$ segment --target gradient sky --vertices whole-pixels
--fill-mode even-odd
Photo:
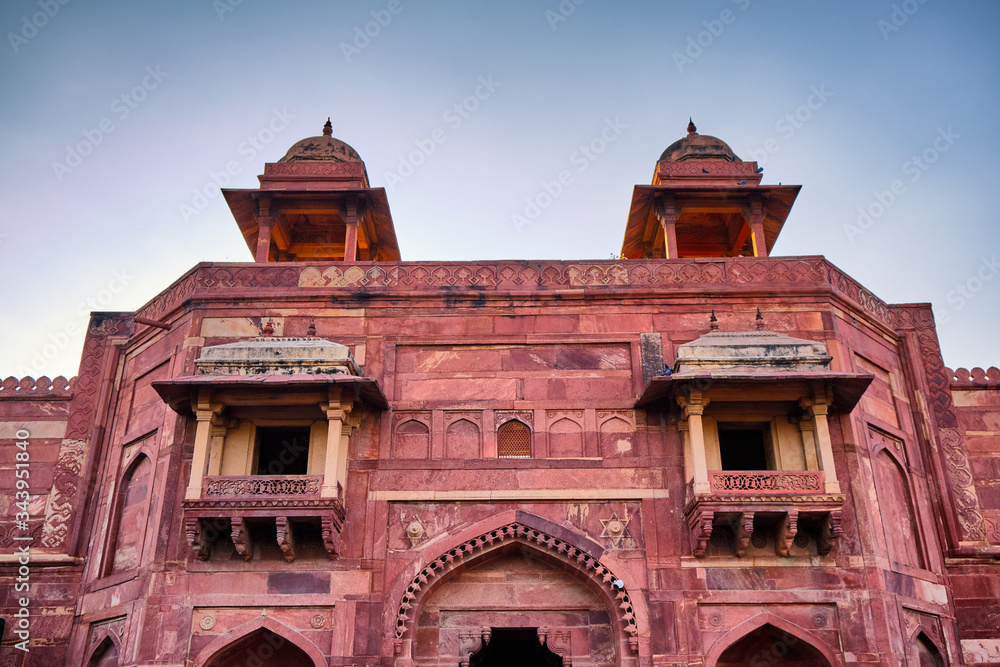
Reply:
[[[255,187],[264,163],[278,160],[294,141],[317,134],[331,115],[335,136],[351,144],[365,160],[372,185],[386,187],[404,260],[464,260],[514,258],[605,259],[619,251],[633,186],[650,182],[656,159],[693,117],[701,133],[721,137],[745,160],[757,159],[765,168],[764,182],[804,185],[773,254],[823,255],[889,303],[933,302],[946,365],[1000,365],[996,331],[1000,330],[1000,224],[991,196],[1000,189],[995,168],[1000,141],[1000,2],[935,0],[814,2],[749,0],[614,2],[608,0],[289,2],[250,0],[147,1],[8,0],[0,6],[3,158],[0,168],[0,267],[6,323],[0,352],[0,375],[76,375],[89,310],[136,310],[198,261],[248,261],[252,258],[212,180],[230,179],[229,187]],[[574,181],[529,224],[518,229],[512,221],[565,168]],[[605,152],[583,160],[577,150],[613,126]]]

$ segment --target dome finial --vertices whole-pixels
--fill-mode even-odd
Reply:
[[[329,116],[326,122],[323,127],[323,136],[332,136],[332,126],[330,117]]]
[[[689,124],[687,128],[687,132],[690,134],[695,134],[697,133],[697,129],[691,117],[689,117]]]

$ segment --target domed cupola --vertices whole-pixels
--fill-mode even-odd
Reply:
[[[319,160],[338,162],[356,162],[363,163],[358,153],[348,144],[332,136],[332,123],[328,117],[321,135],[303,139],[292,145],[284,156],[277,163]]]
[[[686,136],[674,142],[664,150],[659,159],[661,161],[681,161],[693,159],[706,160],[719,160],[731,162],[741,162],[728,145],[722,140],[712,136],[698,134],[693,120],[689,119]]]
[[[635,187],[621,252],[625,258],[666,258],[768,256],[801,186],[761,186],[761,171],[756,162],[742,162],[725,141],[713,136],[699,134],[693,121],[689,121],[686,136],[670,144],[657,162],[651,185]]]
[[[365,165],[357,151],[346,143],[332,136],[332,124],[328,118],[321,135],[303,139],[295,143],[278,162],[265,164],[264,173],[259,177],[260,189],[247,190],[225,189],[223,193],[257,262],[280,261],[399,261],[400,255],[385,190],[370,187]]]

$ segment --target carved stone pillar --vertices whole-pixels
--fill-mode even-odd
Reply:
[[[338,387],[331,387],[329,391],[328,404],[323,406],[328,422],[328,429],[323,482],[321,489],[321,497],[336,498],[346,486],[346,482],[349,436],[351,429],[349,422],[349,414],[353,405],[352,402],[342,403],[342,389]]]
[[[211,403],[209,393],[203,389],[194,411],[197,419],[197,424],[194,451],[189,481],[185,496],[186,499],[198,499],[201,495],[202,482],[206,472],[211,432],[216,420],[222,411],[223,406]]]
[[[677,242],[676,235],[676,224],[678,216],[675,199],[672,197],[661,197],[656,199],[655,208],[657,217],[661,225],[664,235],[666,257],[672,259],[678,258]]]
[[[707,463],[702,416],[709,399],[703,397],[700,391],[692,391],[690,398],[682,397],[678,398],[688,423],[689,438],[691,447],[693,474],[693,494],[708,494],[710,490],[707,472]]]
[[[750,227],[754,257],[768,257],[763,225],[765,214],[763,204],[759,197],[755,197],[751,204],[750,217]]]
[[[817,451],[814,422],[807,419],[803,419],[799,421],[799,426],[803,442],[804,456],[807,470],[820,470],[817,455]]]
[[[829,406],[825,403],[813,403],[806,406],[814,422],[816,439],[816,446],[820,469],[824,472],[825,494],[839,494],[841,491],[835,468],[827,415]]]
[[[221,475],[221,468],[225,438],[227,430],[225,424],[213,424],[210,430],[210,444],[207,471],[207,476],[216,476]]]

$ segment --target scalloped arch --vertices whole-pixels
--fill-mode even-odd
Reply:
[[[480,523],[474,537],[468,538],[466,530],[453,545],[427,564],[411,579],[402,596],[394,621],[396,640],[402,639],[412,627],[412,610],[419,606],[429,590],[447,573],[511,543],[520,543],[554,557],[593,582],[627,635],[634,650],[638,630],[634,609],[626,588],[616,589],[613,582],[621,580],[599,560],[602,549],[596,543],[592,543],[596,549],[587,549],[589,539],[578,535],[568,536],[566,529],[534,515],[521,511],[502,515],[514,519],[480,532],[487,522]],[[550,532],[561,532],[562,538],[554,536]],[[590,551],[599,552],[596,557]]]

